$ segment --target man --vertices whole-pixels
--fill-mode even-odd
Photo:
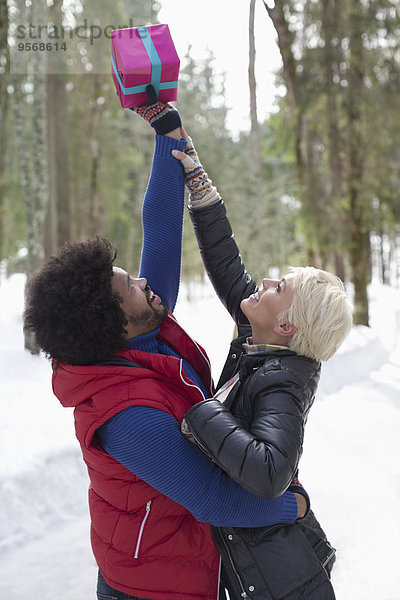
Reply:
[[[184,150],[179,114],[168,105],[155,104],[137,110],[157,131],[152,171],[143,204],[143,247],[139,278],[132,277],[124,270],[114,267],[115,254],[107,240],[99,237],[85,242],[65,244],[29,282],[25,315],[25,327],[34,331],[41,348],[53,361],[53,389],[63,406],[74,406],[76,432],[90,476],[89,498],[92,548],[99,567],[98,598],[161,600],[214,600],[218,599],[220,558],[212,539],[209,525],[254,526],[276,523],[291,523],[305,512],[305,497],[288,492],[276,500],[261,499],[243,489],[181,435],[180,424],[184,413],[196,403],[211,395],[213,391],[209,362],[205,353],[183,330],[172,315],[179,287],[184,196],[183,167],[170,155],[173,149]]]

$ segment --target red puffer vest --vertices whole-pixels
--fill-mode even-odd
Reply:
[[[195,520],[191,513],[140,479],[100,448],[94,436],[96,429],[115,414],[132,405],[151,406],[171,414],[180,422],[190,406],[203,399],[202,393],[182,371],[182,361],[174,357],[135,351],[123,350],[117,354],[139,364],[142,368],[119,366],[75,366],[62,363],[53,372],[53,389],[63,406],[74,406],[76,433],[90,477],[89,500],[91,519],[91,542],[96,561],[107,583],[112,587],[128,594],[151,600],[215,600],[218,596],[220,559],[211,536],[209,525]],[[174,347],[197,371],[212,394],[212,384],[208,359],[205,353],[179,326],[173,316],[169,316],[160,328],[159,339]]]

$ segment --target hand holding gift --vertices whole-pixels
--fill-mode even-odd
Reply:
[[[153,86],[150,83],[146,88],[147,100],[147,104],[142,106],[136,107],[130,109],[141,117],[153,127],[158,135],[165,135],[173,130],[181,128],[182,124],[181,118],[179,112],[169,103],[158,102],[155,90]]]

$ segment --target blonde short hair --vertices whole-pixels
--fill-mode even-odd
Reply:
[[[297,353],[314,359],[318,361],[325,361],[333,356],[352,328],[352,306],[348,299],[344,285],[339,278],[328,272],[308,266],[309,267],[294,267],[289,270],[295,277],[294,281],[293,300],[291,306],[278,317],[279,321],[288,321],[298,329],[288,343],[289,348]]]

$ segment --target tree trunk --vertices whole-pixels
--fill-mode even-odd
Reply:
[[[59,246],[71,238],[71,216],[68,145],[68,121],[66,97],[66,85],[68,80],[65,71],[65,59],[59,52],[52,60],[52,65],[58,74],[51,73],[47,77],[47,89],[49,161],[50,201],[47,222],[48,241],[46,249],[46,254],[55,252]],[[57,27],[61,27],[63,18],[62,8],[63,0],[53,0],[53,4],[48,8],[48,17]]]
[[[48,109],[48,127],[50,179],[51,198],[49,207],[48,222],[48,234],[49,240],[48,247],[53,254],[61,244],[71,239],[71,218],[69,172],[66,91],[67,76],[50,74],[47,79]]]
[[[49,183],[48,178],[48,152],[46,115],[47,115],[45,62],[44,61],[45,53],[33,52],[32,57],[32,69],[33,75],[32,79],[34,87],[33,93],[32,120],[31,126],[32,134],[31,156],[25,156],[25,160],[31,160],[32,165],[29,194],[25,196],[26,203],[27,225],[27,246],[28,250],[27,271],[27,281],[40,266],[44,258],[44,221],[47,208]],[[43,4],[39,2],[32,4],[32,18],[34,23],[44,23],[46,17]],[[32,334],[25,333],[25,348],[34,353],[39,353],[39,348]],[[20,105],[18,118],[22,121],[22,105]],[[29,189],[27,184],[25,189]]]
[[[48,175],[47,111],[47,94],[45,65],[43,60],[45,53],[32,53],[33,81],[34,86],[32,112],[32,155],[33,159],[32,180],[32,193],[28,201],[27,209],[28,229],[28,276],[32,275],[43,262],[44,257],[43,238],[43,227],[48,201],[49,180]],[[34,22],[43,23],[45,17],[40,2],[32,4],[32,16]]]
[[[260,140],[260,128],[257,116],[256,81],[255,72],[255,60],[256,56],[255,43],[255,0],[250,0],[249,21],[249,61],[248,74],[250,101],[250,116],[251,120],[250,141],[250,162],[249,166],[250,182],[250,201],[248,205],[249,214],[247,219],[251,233],[248,242],[247,249],[248,265],[255,279],[259,279],[263,274],[264,265],[259,260],[260,249],[259,234],[261,230],[262,210],[265,206],[261,200],[264,196],[263,191],[262,166]]]
[[[281,1],[275,3],[274,7],[269,7],[267,3],[263,0],[266,9],[269,16],[272,21],[278,36],[278,45],[283,63],[283,71],[282,73],[287,90],[290,103],[294,112],[298,111],[298,93],[295,88],[296,82],[296,64],[292,50],[292,44],[294,37],[289,28],[285,18],[283,4]]]
[[[346,279],[345,274],[345,267],[344,263],[343,254],[338,252],[335,252],[334,260],[335,264],[335,269],[336,275],[343,281],[347,280]]]
[[[250,0],[249,27],[249,66],[248,70],[250,97],[250,107],[251,129],[252,135],[259,138],[259,125],[257,115],[256,83],[255,70],[255,58],[256,54],[255,45],[255,32],[254,28],[255,24],[255,0]]]
[[[337,72],[338,63],[341,59],[333,42],[337,38],[338,24],[336,19],[337,11],[337,0],[322,0],[322,9],[321,34],[324,40],[325,83],[325,87],[327,95],[327,112],[329,132],[328,139],[329,144],[328,148],[329,154],[331,195],[340,197],[343,193],[343,167],[341,158],[342,154],[342,143],[339,122],[337,100],[337,84],[334,83],[334,77]]]
[[[394,240],[394,249],[395,265],[394,274],[396,286],[398,289],[400,286],[400,235],[398,235],[398,225],[396,228]]]
[[[379,249],[379,256],[381,271],[381,280],[383,284],[390,285],[390,247],[386,252],[385,247],[385,240],[386,236],[384,231],[382,227],[379,233],[379,242],[380,240]]]
[[[0,0],[0,261],[4,256],[4,211],[5,203],[6,175],[5,160],[7,153],[7,148],[6,144],[7,140],[6,131],[7,114],[9,105],[8,100],[7,86],[9,82],[9,69],[10,65],[7,36],[8,36],[8,13],[7,0]]]
[[[100,94],[101,84],[101,76],[93,75],[93,81],[94,85],[93,96],[90,109],[90,131],[89,135],[91,158],[88,205],[89,203],[89,232],[92,236],[97,234],[101,230],[99,201],[98,192],[98,182],[100,158],[101,152],[100,135],[100,125],[102,109],[96,100]]]
[[[57,124],[55,116],[54,100],[51,88],[50,79],[55,76],[48,75],[48,85],[47,83],[49,108],[48,121],[48,135],[49,157],[49,200],[45,223],[45,235],[44,242],[45,256],[48,257],[56,253],[58,246],[58,234],[57,230],[58,214],[57,189],[56,181],[57,175],[57,171],[55,154],[56,142],[56,132]]]
[[[20,176],[23,196],[27,215],[27,240],[28,252],[32,252],[33,243],[28,236],[32,236],[32,230],[29,207],[32,199],[32,158],[31,149],[28,144],[27,133],[26,120],[24,116],[24,110],[26,110],[26,104],[22,89],[23,78],[18,75],[13,79],[14,89],[12,104],[14,114],[15,132],[15,140],[19,163]],[[36,342],[34,336],[31,332],[25,332],[24,344],[25,348],[36,354],[40,352]],[[29,262],[27,277],[29,277],[31,266]]]
[[[330,225],[335,229],[330,233],[335,240],[335,246],[334,261],[337,275],[344,281],[345,276],[343,259],[338,263],[339,252],[344,252],[346,245],[346,238],[347,224],[343,212],[340,208],[343,204],[342,200],[346,197],[346,189],[342,156],[343,156],[344,142],[341,127],[340,111],[338,105],[339,84],[335,79],[339,72],[339,64],[343,61],[342,52],[338,43],[340,27],[338,14],[341,9],[340,0],[322,0],[321,35],[324,41],[325,85],[327,96],[327,102],[326,109],[327,113],[328,131],[327,139],[329,159],[329,191],[330,205],[336,213]]]
[[[346,110],[347,114],[348,136],[348,187],[350,211],[350,229],[351,233],[350,256],[354,289],[354,324],[369,325],[367,287],[370,281],[369,262],[369,233],[366,221],[365,210],[362,195],[362,182],[365,158],[362,131],[362,111],[364,80],[362,35],[363,31],[361,18],[362,8],[358,0],[352,0],[349,7],[349,45],[350,53],[348,73],[348,94]]]
[[[319,191],[316,187],[316,179],[313,175],[312,158],[312,149],[309,136],[309,130],[302,89],[296,70],[296,60],[292,48],[294,36],[289,27],[282,2],[276,2],[272,8],[264,1],[264,5],[277,33],[279,48],[283,64],[282,76],[287,90],[290,109],[292,114],[297,172],[300,185],[300,196],[307,226],[307,233],[305,243],[308,263],[317,266],[322,266],[322,258],[320,254],[320,245],[318,241],[320,234],[318,226],[319,221],[318,210],[318,203]]]

